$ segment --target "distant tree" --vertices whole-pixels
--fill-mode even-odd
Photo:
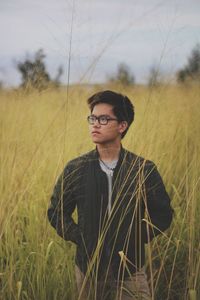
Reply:
[[[5,69],[2,67],[0,67],[0,90],[3,90],[4,88],[4,84],[3,77],[4,79],[6,74],[5,73]]]
[[[57,88],[60,84],[60,79],[63,74],[63,67],[61,66],[59,66],[57,72],[57,74],[54,80],[54,83]]]
[[[109,81],[112,82],[119,83],[125,86],[129,85],[133,85],[135,82],[135,78],[133,74],[131,74],[129,67],[124,63],[120,63],[117,69],[117,73],[113,76],[109,78]]]
[[[184,82],[187,80],[191,80],[200,81],[200,44],[197,44],[192,50],[191,54],[188,58],[187,64],[186,65],[183,69],[179,70],[177,74],[177,78],[178,82]]]
[[[44,58],[46,57],[42,49],[39,49],[35,54],[34,58],[33,60],[29,59],[28,58],[21,62],[17,62],[17,68],[18,70],[21,74],[22,78],[22,82],[21,86],[27,89],[31,88],[36,89],[40,91],[47,88],[50,84],[54,84],[52,85],[57,86],[59,85],[60,76],[61,76],[63,72],[61,66],[58,70],[58,75],[57,75],[55,80],[52,80],[46,69],[46,64],[45,66]]]
[[[0,90],[2,90],[4,86],[3,81],[0,80]]]
[[[154,66],[151,67],[149,73],[148,82],[148,86],[151,87],[158,87],[162,82],[162,76],[160,71],[159,68],[154,65]]]

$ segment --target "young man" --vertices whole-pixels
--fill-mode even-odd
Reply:
[[[56,185],[51,200],[51,204],[48,210],[48,217],[51,224],[61,237],[76,244],[77,248],[75,261],[76,265],[76,277],[79,294],[79,299],[110,299],[126,300],[135,299],[151,299],[150,293],[144,268],[145,260],[145,252],[144,245],[168,228],[172,219],[172,210],[170,206],[170,200],[160,176],[154,163],[136,155],[122,148],[121,140],[125,135],[134,119],[134,108],[128,97],[111,91],[104,91],[95,94],[88,99],[88,103],[91,113],[88,119],[90,132],[92,140],[96,145],[96,149],[73,160],[67,164]],[[77,207],[78,220],[77,224],[71,216]]]

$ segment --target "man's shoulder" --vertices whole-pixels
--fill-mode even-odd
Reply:
[[[137,168],[143,168],[146,172],[146,170],[150,170],[157,167],[156,166],[155,163],[151,160],[147,159],[142,156],[128,150],[124,149],[126,161],[128,164],[133,166]]]
[[[91,150],[91,151],[85,153],[71,160],[67,163],[66,168],[71,169],[69,170],[79,169],[87,164],[88,161],[95,158],[95,154],[96,152],[95,150]]]

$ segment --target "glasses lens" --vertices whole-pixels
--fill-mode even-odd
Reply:
[[[87,118],[89,123],[92,124],[94,124],[96,120],[96,117],[94,116],[88,116],[88,118]]]
[[[100,124],[105,125],[108,123],[107,117],[105,116],[100,116],[99,120]]]

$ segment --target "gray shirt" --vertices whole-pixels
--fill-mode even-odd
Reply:
[[[112,189],[112,178],[114,170],[115,166],[116,167],[118,160],[114,160],[108,163],[102,162],[103,161],[99,159],[100,166],[103,172],[104,171],[106,173],[108,182],[108,215],[110,215],[111,211],[111,205]]]

